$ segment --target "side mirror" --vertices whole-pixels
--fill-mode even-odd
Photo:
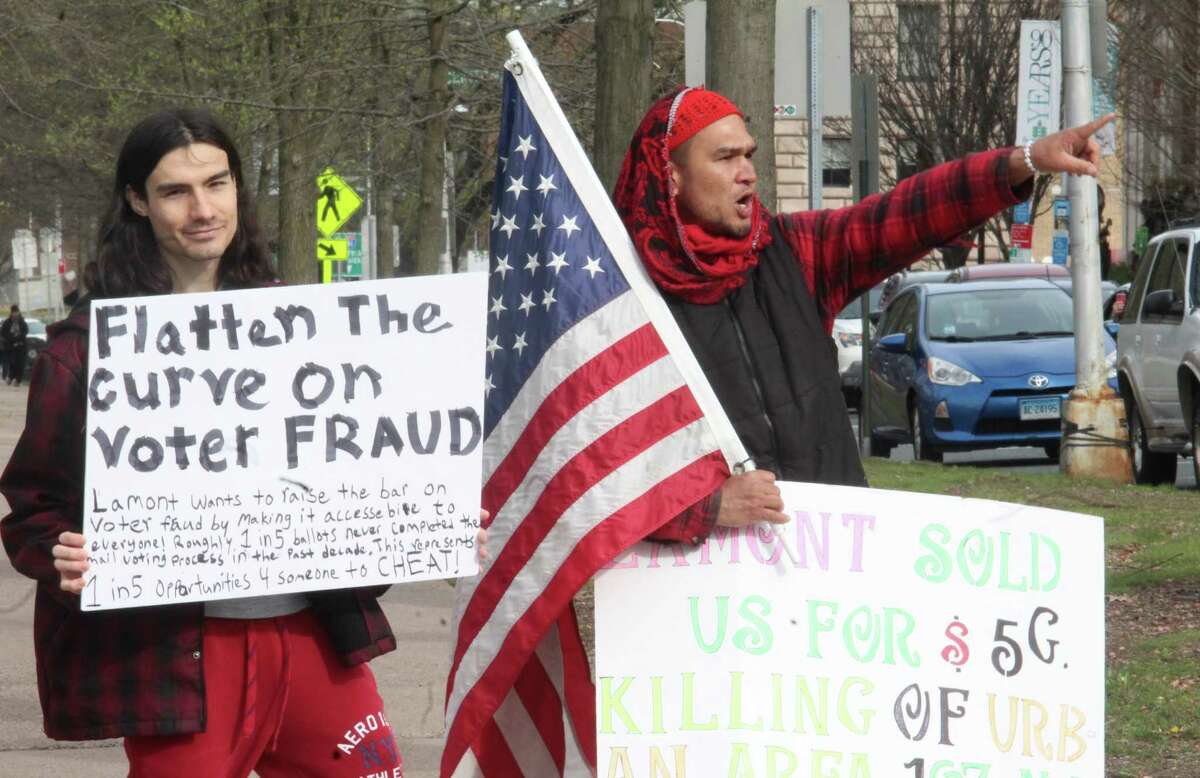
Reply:
[[[1173,290],[1169,289],[1164,289],[1153,292],[1146,296],[1143,306],[1143,316],[1149,315],[1156,316],[1163,316],[1171,314],[1176,307],[1177,299]]]
[[[878,340],[877,347],[886,352],[899,354],[903,354],[907,352],[907,337],[905,333],[900,332],[887,335]]]

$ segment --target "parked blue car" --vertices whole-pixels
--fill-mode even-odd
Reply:
[[[886,457],[896,444],[912,442],[917,459],[940,462],[944,452],[1016,446],[1040,446],[1053,459],[1059,455],[1062,404],[1075,383],[1072,299],[1062,289],[1043,279],[917,284],[903,291],[887,308],[870,355],[870,432],[873,454]],[[1106,330],[1104,337],[1110,385],[1116,389],[1115,342]]]

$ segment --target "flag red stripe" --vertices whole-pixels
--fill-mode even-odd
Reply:
[[[723,483],[728,472],[721,452],[710,452],[685,466],[624,506],[602,522],[583,538],[566,558],[542,593],[508,631],[495,657],[476,683],[465,695],[454,719],[449,725],[442,763],[442,776],[449,776],[467,748],[490,721],[518,673],[551,622],[557,618],[578,589],[603,565],[654,529],[646,524],[646,517],[674,516],[703,496],[711,493]],[[594,740],[586,757],[595,765]]]
[[[557,620],[557,629],[563,658],[564,678],[564,696],[576,738],[584,755],[596,755],[595,690],[591,677],[587,654],[580,635],[573,603],[569,602]]]
[[[522,771],[496,722],[490,718],[485,724],[474,749],[477,763],[486,778],[499,778],[522,775]],[[449,776],[457,765],[451,766],[448,772],[443,758],[442,775]]]
[[[514,689],[538,731],[558,770],[558,775],[562,774],[565,762],[565,748],[563,714],[563,705],[556,689],[536,653],[529,657],[514,684]]]
[[[548,394],[523,430],[506,457],[493,473],[483,491],[482,506],[495,515],[518,487],[543,448],[558,430],[581,410],[643,368],[666,355],[667,350],[652,325],[647,324],[617,341],[574,371]]]
[[[547,483],[526,517],[515,530],[478,585],[460,620],[458,641],[451,670],[452,680],[464,652],[484,625],[510,583],[530,558],[564,511],[605,476],[656,442],[699,418],[702,414],[689,390],[685,385],[660,398],[649,406],[614,426],[569,460]],[[657,523],[644,529],[639,538],[651,532],[675,514],[652,517]]]

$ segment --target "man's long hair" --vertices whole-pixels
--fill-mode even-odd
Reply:
[[[270,284],[276,277],[267,252],[261,240],[243,176],[240,157],[231,139],[212,114],[205,110],[171,109],[146,118],[131,130],[119,154],[109,212],[100,230],[97,255],[84,269],[84,282],[91,296],[97,298],[170,293],[173,286],[170,270],[162,258],[149,219],[136,213],[129,204],[126,193],[129,187],[143,199],[147,199],[146,182],[164,155],[196,143],[207,143],[225,151],[237,190],[237,231],[218,264],[217,288],[244,288]]]

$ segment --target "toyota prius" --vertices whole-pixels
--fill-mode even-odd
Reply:
[[[944,452],[1019,446],[1040,446],[1051,459],[1059,455],[1063,404],[1075,383],[1075,365],[1072,299],[1062,289],[1043,279],[917,284],[905,290],[889,305],[870,355],[870,430],[873,454],[885,457],[896,444],[911,442],[917,459],[940,461]],[[1103,335],[1109,384],[1116,389],[1115,344],[1106,330]]]

